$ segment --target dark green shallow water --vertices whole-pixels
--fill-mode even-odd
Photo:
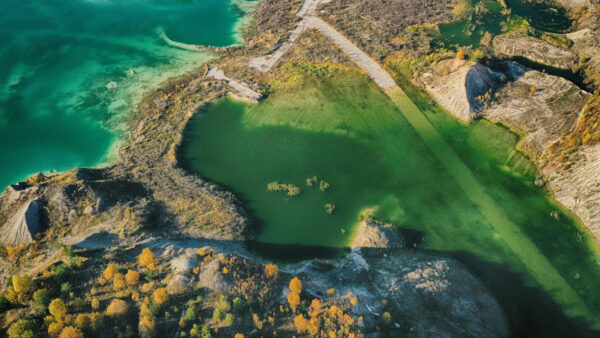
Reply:
[[[481,277],[503,304],[517,335],[555,336],[586,329],[587,325],[568,320],[550,292],[542,290],[533,280],[525,267],[427,148],[399,111],[381,91],[369,82],[361,79],[322,79],[319,86],[306,85],[301,91],[278,92],[260,105],[243,104],[227,99],[211,106],[192,120],[186,134],[187,145],[184,154],[189,168],[237,193],[260,228],[258,242],[252,247],[272,258],[285,257],[286,246],[272,244],[298,244],[289,248],[294,255],[310,257],[316,248],[318,253],[336,253],[315,247],[342,247],[348,244],[359,215],[366,210],[375,210],[373,217],[395,224],[415,244],[424,249],[458,258]],[[536,171],[526,158],[513,149],[518,137],[501,127],[482,121],[470,127],[455,121],[415,91],[410,91],[411,96],[434,125],[475,174],[479,182],[514,224],[521,228],[596,315],[600,308],[599,270],[594,245],[571,217],[552,202],[544,192],[532,185]],[[283,192],[268,192],[267,184],[273,181],[295,184],[303,189],[298,197],[289,197]],[[331,184],[331,188],[323,192],[306,184],[304,179],[317,175]],[[323,207],[326,202],[336,204],[334,215],[328,215]],[[558,220],[550,214],[556,211],[560,216]]]
[[[0,5],[0,190],[38,171],[65,170],[80,166],[93,166],[105,160],[118,138],[124,136],[122,122],[131,111],[136,100],[143,92],[169,77],[199,65],[212,55],[184,51],[167,46],[158,36],[157,30],[160,26],[171,39],[181,42],[222,46],[237,42],[234,26],[241,16],[227,0],[178,1],[172,0],[1,0]],[[130,75],[128,70],[135,70],[138,74]]]
[[[565,9],[558,7],[554,7],[543,2],[516,0],[505,0],[510,10],[510,14],[503,12],[504,8],[497,0],[471,0],[471,5],[483,4],[485,9],[476,14],[472,9],[464,20],[440,25],[440,34],[435,40],[434,44],[449,47],[454,45],[479,47],[481,39],[486,31],[496,36],[510,31],[526,22],[535,29],[544,32],[563,33],[568,32],[573,22],[568,16]]]

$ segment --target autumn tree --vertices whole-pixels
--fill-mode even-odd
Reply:
[[[139,256],[138,258],[140,266],[145,267],[151,270],[155,270],[155,258],[153,253],[152,252],[149,248],[144,248],[142,252]]]
[[[93,297],[91,301],[91,305],[92,309],[97,310],[99,308],[100,304],[100,303],[97,297]]]
[[[58,336],[61,332],[63,328],[63,326],[62,322],[53,322],[49,324],[47,332],[50,337],[58,337]]]
[[[110,263],[107,267],[103,272],[103,278],[107,281],[109,281],[113,279],[114,275],[117,271],[115,264]]]
[[[59,336],[59,338],[83,338],[84,336],[81,330],[78,329],[70,326],[66,326],[62,331]]]
[[[146,304],[142,304],[140,311],[138,329],[140,336],[145,337],[153,337],[155,330],[155,320],[154,316]]]
[[[294,293],[300,294],[302,290],[302,284],[298,277],[294,277],[290,282],[289,285],[289,289]]]
[[[456,55],[456,58],[459,60],[464,60],[465,58],[465,53],[463,49],[462,49],[458,50],[458,51]]]
[[[529,97],[531,97],[536,93],[537,89],[537,87],[535,86],[531,86],[530,89],[529,93]]]
[[[120,299],[113,299],[107,308],[106,313],[108,315],[112,317],[122,316],[126,314],[128,310],[128,304],[124,301]]]
[[[20,319],[15,322],[10,326],[6,332],[9,338],[14,338],[31,337],[35,336],[34,332],[35,328],[34,322],[30,320],[24,319]]]
[[[125,276],[127,284],[131,286],[135,286],[138,284],[140,276],[139,272],[138,272],[134,270],[128,270],[127,274]]]
[[[125,288],[126,284],[125,276],[121,273],[115,273],[113,279],[113,289],[114,291],[118,291]]]
[[[300,314],[295,317],[294,318],[294,324],[296,328],[298,334],[301,334],[307,332],[309,327],[309,321],[301,314]]]
[[[153,299],[156,304],[161,305],[167,302],[169,296],[166,289],[164,288],[159,288],[153,292]]]
[[[267,264],[265,267],[265,274],[267,278],[276,279],[278,275],[278,266],[274,264]]]
[[[28,292],[31,286],[32,280],[32,279],[29,275],[25,274],[21,275],[22,276],[14,275],[12,277],[12,284],[14,291],[18,294],[23,294]]]
[[[83,330],[87,329],[91,327],[91,319],[89,315],[87,314],[79,314],[76,318],[75,323],[78,328]]]
[[[59,298],[58,298],[51,301],[48,308],[50,313],[56,320],[57,321],[61,321],[62,319],[65,315],[67,311],[67,307],[63,301]]]
[[[295,313],[296,311],[297,306],[300,304],[300,298],[299,294],[294,292],[290,292],[289,294],[288,292],[287,299],[289,304],[293,312]]]
[[[320,300],[315,298],[316,299],[313,299],[310,306],[309,305],[308,314],[311,318],[319,317],[317,316],[321,313],[322,307],[322,305]]]

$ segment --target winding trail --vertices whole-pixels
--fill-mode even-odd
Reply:
[[[391,100],[396,104],[404,116],[434,155],[484,216],[540,285],[560,303],[569,317],[583,319],[595,330],[600,329],[600,322],[597,315],[587,307],[585,303],[541,251],[516,224],[511,221],[504,210],[498,206],[478,181],[473,173],[403,90],[398,86],[390,75],[377,63],[345,37],[319,18],[311,16],[305,19],[309,27],[319,29],[323,34],[337,45],[377,83]]]

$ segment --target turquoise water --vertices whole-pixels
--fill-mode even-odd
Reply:
[[[224,46],[238,42],[235,26],[243,15],[227,0],[184,1],[166,0],[132,0],[124,1],[102,0],[1,0],[0,5],[0,112],[0,190],[37,172],[61,171],[80,166],[94,166],[108,160],[119,139],[126,136],[124,122],[142,93],[169,77],[183,72],[208,60],[212,54],[187,51],[168,46],[156,32],[162,29],[170,39],[185,43]]]

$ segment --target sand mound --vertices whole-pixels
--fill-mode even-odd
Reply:
[[[23,243],[31,243],[33,240],[35,235],[41,231],[41,227],[39,214],[42,203],[42,199],[36,199],[27,203],[16,213],[0,228],[0,243],[4,245],[9,245],[14,246]]]

